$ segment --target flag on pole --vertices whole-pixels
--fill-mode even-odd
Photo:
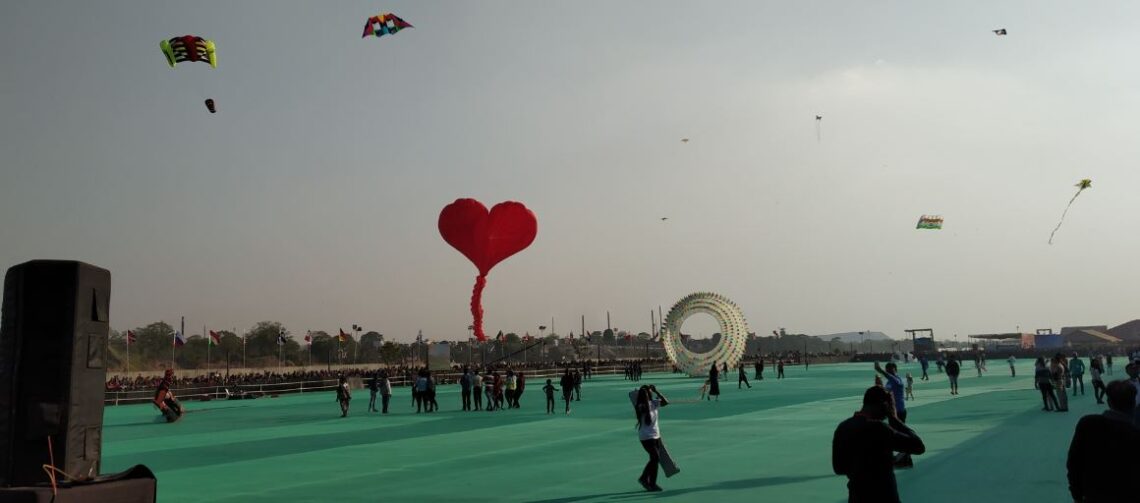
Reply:
[[[174,347],[180,347],[186,344],[186,339],[180,331],[176,331],[174,335],[174,342],[173,340]]]
[[[308,331],[304,338],[304,340],[307,344],[311,346],[312,344],[312,336],[311,331]]]
[[[126,340],[128,345],[133,343],[136,341],[136,337],[133,331],[129,330],[127,332]]]
[[[343,331],[343,329],[338,328],[339,332],[338,339],[339,342],[346,342],[348,338],[348,334]]]
[[[424,338],[422,332],[422,330],[419,330],[416,339],[417,343],[422,343],[424,342]]]
[[[504,333],[500,330],[497,335],[496,338],[496,340],[501,342],[502,341],[505,339]]]
[[[285,338],[284,334],[279,334],[277,338],[277,344],[282,346],[285,345],[286,341],[286,336]]]
[[[209,345],[219,346],[221,341],[221,336],[217,332],[210,330],[209,333],[209,339],[208,341]]]

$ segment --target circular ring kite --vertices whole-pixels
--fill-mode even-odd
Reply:
[[[706,375],[714,362],[719,364],[727,363],[730,368],[734,368],[743,356],[749,331],[743,313],[738,306],[724,296],[709,292],[697,292],[684,297],[672,307],[664,322],[662,341],[667,354],[673,364],[687,374],[694,377]],[[696,353],[689,350],[684,346],[680,334],[681,326],[687,318],[698,313],[710,314],[719,324],[721,337],[716,347],[706,353]]]

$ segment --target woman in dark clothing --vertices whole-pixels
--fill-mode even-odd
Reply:
[[[1035,363],[1035,385],[1041,393],[1044,404],[1043,411],[1051,411],[1055,409],[1059,409],[1058,400],[1055,394],[1051,379],[1051,374],[1042,357],[1038,357]]]
[[[719,371],[716,363],[714,360],[709,375],[709,380],[710,386],[707,399],[712,400],[713,395],[717,397],[716,400],[719,401]]]
[[[425,398],[425,409],[426,407],[428,412],[438,411],[439,407],[438,401],[436,399],[436,383],[429,370],[425,372],[427,379],[427,384],[428,388],[427,395]]]

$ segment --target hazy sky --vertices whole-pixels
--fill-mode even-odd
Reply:
[[[742,307],[753,330],[822,333],[870,329],[901,337],[905,328],[934,328],[937,337],[1085,324],[1117,324],[1140,316],[1140,179],[1137,125],[1140,109],[1140,3],[1035,1],[571,2],[15,1],[0,5],[0,254],[3,268],[35,258],[79,259],[112,270],[112,327],[126,329],[159,320],[243,331],[259,320],[280,320],[294,333],[360,325],[395,338],[465,338],[475,268],[440,238],[435,224],[441,208],[458,197],[522,201],[538,215],[539,234],[532,247],[496,266],[484,295],[487,331],[532,331],[554,318],[557,331],[604,328],[607,309],[617,327],[649,331],[649,311],[697,290],[722,292]],[[170,70],[157,45],[163,38],[190,33],[216,40],[220,67],[188,62]],[[416,26],[393,37],[360,39],[366,17],[389,10]],[[1078,198],[1051,247],[1046,242],[1079,178],[1094,184]],[[944,231],[917,231],[914,224],[922,213],[944,215]],[[710,319],[686,324],[687,331],[711,333]],[[204,98],[217,100],[218,114],[207,113]],[[814,115],[824,115],[818,142]]]

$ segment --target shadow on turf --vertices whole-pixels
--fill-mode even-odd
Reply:
[[[671,489],[656,493],[649,493],[643,490],[606,493],[539,500],[531,500],[526,503],[573,503],[598,499],[615,501],[631,499],[639,496],[655,498],[662,497],[671,497],[693,493],[718,490],[744,490],[804,482],[826,478],[833,478],[835,475],[833,475],[763,477],[722,482],[695,487]]]

